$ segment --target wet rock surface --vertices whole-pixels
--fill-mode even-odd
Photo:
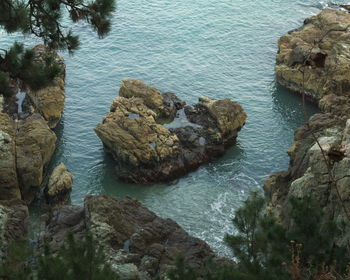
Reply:
[[[81,238],[86,233],[91,233],[96,241],[104,245],[110,264],[126,279],[151,279],[155,276],[164,276],[165,272],[174,265],[175,259],[181,254],[185,259],[186,263],[194,266],[198,269],[202,268],[207,257],[212,257],[215,262],[230,262],[226,259],[219,258],[205,242],[190,236],[174,221],[160,218],[143,206],[136,199],[128,198],[120,200],[107,196],[86,196],[84,206],[62,206],[54,209],[46,227],[46,231],[44,235],[44,240],[50,243],[52,247],[58,247],[64,243],[68,232],[72,232],[76,238]]]
[[[237,133],[245,123],[246,115],[240,105],[228,99],[220,100],[214,100],[201,96],[199,103],[193,106],[187,106],[172,93],[162,93],[156,89],[136,80],[128,79],[122,82],[120,90],[120,96],[114,99],[110,112],[96,128],[95,132],[99,136],[106,148],[114,157],[117,164],[116,168],[118,177],[122,180],[132,182],[156,182],[169,181],[182,176],[215,157],[222,155],[227,147],[235,143]]]

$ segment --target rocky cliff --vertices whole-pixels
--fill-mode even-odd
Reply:
[[[350,236],[349,220],[350,200],[350,108],[349,104],[350,58],[349,54],[350,40],[350,14],[346,11],[326,9],[317,15],[305,20],[304,25],[298,29],[291,31],[286,35],[280,38],[276,69],[277,81],[291,90],[303,93],[316,101],[322,112],[311,117],[309,121],[296,131],[294,137],[294,142],[288,151],[290,158],[290,168],[286,171],[273,174],[267,179],[264,186],[266,193],[270,200],[268,208],[284,223],[288,226],[288,201],[291,196],[301,199],[308,196],[315,198],[325,211],[325,219],[335,221],[337,225],[343,232],[342,237],[333,241],[339,245],[349,244]]]
[[[52,55],[58,64],[63,68],[60,76],[56,78],[53,85],[49,86],[38,91],[24,91],[23,87],[18,82],[16,88],[18,94],[8,97],[3,97],[0,93],[0,200],[17,199],[22,199],[29,203],[33,201],[38,190],[43,181],[45,168],[50,161],[56,147],[56,134],[50,129],[56,126],[62,114],[64,105],[64,66],[63,59],[57,55],[46,50],[44,46],[40,45],[34,48],[35,57],[38,63],[42,62],[47,55]]]

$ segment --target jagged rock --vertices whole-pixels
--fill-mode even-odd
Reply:
[[[284,224],[289,226],[290,217],[288,215],[288,202],[290,197],[296,197],[301,199],[310,196],[316,199],[324,210],[325,215],[324,222],[334,220],[339,228],[343,229],[344,235],[339,239],[330,241],[338,245],[343,245],[350,241],[350,227],[342,228],[344,221],[348,220],[343,210],[342,203],[350,210],[350,193],[349,189],[350,183],[350,149],[350,139],[349,135],[350,127],[350,119],[345,122],[343,118],[338,116],[334,116],[328,113],[314,115],[307,124],[297,130],[293,144],[289,151],[291,158],[291,163],[289,171],[272,174],[265,182],[264,188],[269,200],[268,210],[274,213],[280,220]]]
[[[51,212],[44,232],[41,233],[41,243],[49,243],[51,249],[54,251],[58,250],[67,240],[68,233],[73,233],[75,238],[80,239],[86,234],[85,211],[83,206],[67,205],[62,206],[54,207]]]
[[[323,97],[319,102],[319,106],[322,111],[328,113],[330,113],[337,116],[348,118],[350,117],[350,100],[349,96],[340,96],[333,94],[328,94]]]
[[[34,49],[36,60],[40,62],[44,60],[45,56],[49,54],[54,57],[56,63],[58,63],[62,68],[62,74],[56,78],[53,85],[44,88],[36,91],[30,90],[28,94],[38,111],[47,121],[50,128],[54,128],[60,120],[61,118],[64,107],[65,95],[64,82],[65,68],[64,59],[55,53],[50,52],[42,45],[37,45]]]
[[[350,24],[350,14],[345,11],[326,9],[315,16],[306,19],[303,26],[281,37],[278,42],[279,50],[277,54],[276,75],[278,82],[289,89],[298,92],[303,92],[313,100],[318,101],[327,94],[344,95],[350,96],[350,57],[347,52],[350,46],[350,39],[348,35]]]
[[[113,155],[117,162],[117,174],[120,179],[133,182],[153,182],[168,181],[179,177],[195,169],[203,163],[207,162],[214,157],[222,155],[227,147],[234,143],[238,132],[245,123],[246,115],[240,105],[228,99],[220,100],[214,100],[202,97],[197,105],[184,107],[185,103],[180,100],[172,93],[166,93],[162,94],[156,89],[136,80],[127,79],[122,82],[119,97],[115,98],[111,106],[110,113],[103,119],[103,123],[98,125],[95,130],[109,152]]]
[[[16,139],[16,155],[17,173],[23,199],[29,202],[33,201],[38,188],[43,181],[44,168],[49,162],[54,152],[56,145],[56,135],[48,126],[46,121],[38,114],[33,114],[33,115],[24,120],[19,121],[18,123]]]
[[[104,246],[109,260],[113,268],[123,275],[124,279],[153,279],[154,276],[163,275],[168,268],[173,266],[175,260],[179,254],[183,255],[187,264],[193,265],[197,269],[203,268],[206,257],[212,257],[215,262],[230,263],[227,259],[219,258],[205,242],[190,236],[174,221],[160,218],[143,206],[136,199],[128,198],[118,200],[108,196],[87,196],[84,203],[84,207],[74,206],[62,206],[54,209],[52,216],[48,223],[44,240],[57,247],[65,242],[66,238],[65,233],[73,232],[76,238],[81,238],[87,232],[92,234],[95,241]]]
[[[63,204],[67,203],[69,199],[69,195],[72,189],[73,179],[73,175],[67,169],[64,163],[60,163],[53,171],[51,175],[45,192],[48,203],[52,205],[56,205]]]
[[[11,243],[25,238],[27,234],[27,219],[29,214],[28,209],[24,202],[17,199],[12,200],[0,201],[0,260],[6,257],[7,246]]]
[[[15,136],[15,125],[8,115],[4,113],[0,113],[0,200],[6,200],[16,198],[20,199],[21,195],[17,179],[16,164]]]

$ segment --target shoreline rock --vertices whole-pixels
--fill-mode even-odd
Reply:
[[[325,9],[317,15],[306,19],[303,26],[281,37],[278,42],[278,52],[276,56],[276,66],[275,68],[277,81],[282,85],[291,90],[296,92],[303,93],[308,97],[317,102],[326,95],[331,94],[349,96],[350,92],[350,76],[349,67],[350,59],[347,54],[350,46],[350,41],[347,34],[350,27],[350,15],[348,12],[339,10]]]
[[[55,167],[50,176],[48,184],[45,190],[45,194],[48,204],[55,206],[64,204],[68,203],[70,197],[70,193],[72,189],[73,179],[73,175],[67,169],[63,162],[59,164],[59,165]]]
[[[306,67],[305,94],[313,98],[318,102],[321,113],[313,115],[306,124],[296,130],[293,143],[288,152],[290,159],[289,170],[271,174],[264,184],[265,195],[270,199],[266,210],[272,212],[286,228],[293,226],[288,215],[289,197],[296,197],[301,199],[310,196],[318,201],[325,214],[323,222],[334,221],[337,227],[342,230],[343,236],[335,240],[330,240],[331,244],[342,246],[346,245],[350,240],[350,228],[343,205],[350,210],[350,194],[349,190],[350,182],[350,136],[350,89],[346,85],[350,82],[349,57],[345,55],[344,49],[350,45],[350,38],[341,30],[350,28],[350,14],[343,11],[326,9],[317,15],[307,19],[302,27],[281,37],[279,41],[279,50],[277,57],[276,73],[278,82],[292,90],[302,90],[302,85],[298,71],[305,63],[310,63]],[[317,64],[317,56],[305,56],[305,50],[313,55],[313,50],[325,54],[324,64]],[[328,35],[310,52],[312,41],[320,37],[328,29]],[[305,62],[305,58],[313,61]]]
[[[14,199],[12,200],[0,201],[0,261],[7,256],[7,249],[10,244],[14,242],[22,240],[26,237],[27,233],[27,225],[29,213],[28,208],[24,202],[18,199]]]
[[[104,246],[109,262],[116,271],[123,274],[124,279],[152,279],[156,276],[164,276],[167,270],[173,267],[175,260],[180,254],[185,258],[185,262],[200,270],[204,266],[206,257],[213,258],[214,263],[232,263],[232,261],[224,258],[218,257],[205,242],[197,238],[192,237],[175,222],[169,219],[160,218],[135,199],[129,198],[118,200],[109,196],[101,195],[97,196],[86,196],[83,206],[61,206],[53,209],[51,216],[47,223],[46,230],[43,236],[43,240],[49,243],[51,248],[57,249],[67,241],[67,233],[72,232],[77,239],[82,238],[87,233],[91,233],[95,241]]]
[[[145,183],[171,181],[184,175],[215,157],[223,155],[226,148],[234,144],[239,130],[244,126],[246,115],[240,105],[228,99],[220,100],[214,100],[201,96],[199,103],[193,106],[187,106],[172,93],[162,93],[153,87],[148,86],[139,80],[127,79],[122,81],[120,92],[120,96],[114,99],[109,113],[94,130],[103,143],[107,151],[111,153],[115,159],[117,164],[116,168],[118,178],[124,181]]]
[[[64,92],[64,83],[65,67],[63,59],[55,53],[50,53],[43,45],[39,45],[34,48],[35,58],[38,63],[42,62],[47,54],[53,55],[56,62],[62,66],[62,72],[60,76],[56,78],[53,85],[42,89],[38,91],[26,91],[25,86],[18,82],[13,86],[17,89],[18,93],[10,97],[5,98],[1,95],[0,126],[0,200],[6,200],[15,198],[25,200],[29,205],[35,198],[36,194],[44,179],[45,170],[51,159],[55,150],[57,137],[51,129],[55,127],[60,119],[63,111],[65,95]]]

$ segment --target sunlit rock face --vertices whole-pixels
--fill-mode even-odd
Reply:
[[[64,163],[60,163],[59,165],[55,167],[50,176],[49,181],[45,190],[45,194],[48,204],[55,206],[68,203],[71,190],[72,190],[73,176],[71,172],[69,172]]]
[[[350,95],[350,58],[349,54],[350,46],[350,35],[349,31],[350,19],[350,14],[346,11],[326,9],[321,12],[317,15],[306,19],[303,26],[286,34],[280,38],[278,44],[279,50],[276,57],[276,73],[277,81],[284,86],[296,92],[303,92],[313,100],[318,101],[326,95],[330,94],[341,95]]]
[[[99,136],[106,148],[115,158],[117,165],[117,174],[120,179],[132,182],[157,182],[168,181],[179,177],[195,169],[201,164],[208,161],[214,157],[222,155],[227,147],[235,143],[237,133],[245,123],[246,115],[240,105],[228,99],[220,100],[215,100],[204,97],[199,98],[199,103],[193,106],[187,106],[172,93],[162,93],[158,90],[138,80],[128,79],[122,81],[119,96],[115,98],[111,106],[110,112],[96,128],[95,132]]]

